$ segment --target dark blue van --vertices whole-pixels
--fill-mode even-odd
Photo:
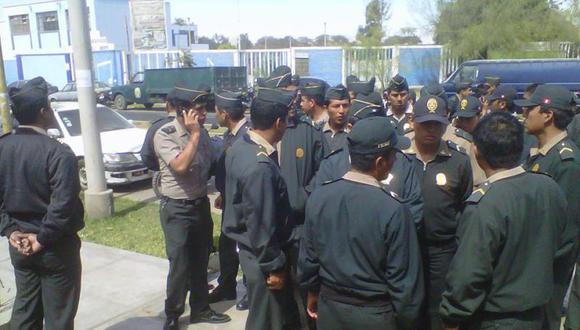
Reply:
[[[501,84],[510,86],[516,89],[520,98],[527,86],[532,83],[551,84],[560,85],[565,87],[579,95],[580,93],[580,59],[519,59],[517,60],[481,60],[467,61],[461,64],[442,84],[446,92],[449,96],[455,94],[456,90],[456,83],[464,81],[470,81],[474,82],[473,87],[484,82],[484,77],[489,76],[496,76],[501,78]]]

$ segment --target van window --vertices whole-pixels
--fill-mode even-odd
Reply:
[[[471,81],[475,82],[477,77],[478,70],[477,66],[465,66],[461,68],[461,69],[455,76],[453,80],[456,84],[463,82]]]

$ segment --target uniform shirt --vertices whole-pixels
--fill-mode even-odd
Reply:
[[[323,132],[327,142],[329,146],[329,152],[342,148],[347,146],[347,141],[348,133],[343,129],[337,132],[333,131],[328,123],[326,123],[323,128]]]
[[[275,148],[259,135],[250,130],[235,142],[226,155],[226,188],[225,209],[222,230],[226,236],[238,242],[241,248],[246,249],[254,255],[261,270],[265,273],[281,270],[286,265],[286,256],[283,250],[290,242],[290,237],[293,227],[289,219],[289,207],[288,195],[285,182],[281,175],[276,161],[277,155]]]
[[[196,153],[192,162],[189,167],[186,175],[179,175],[174,173],[170,166],[170,161],[178,157],[185,148],[188,143],[190,136],[189,132],[180,124],[177,119],[164,125],[157,132],[154,139],[155,151],[159,160],[160,170],[160,188],[162,194],[167,197],[174,199],[183,199],[192,200],[207,196],[207,182],[209,178],[211,166],[217,161],[217,155],[213,150],[208,132],[202,128],[199,139]]]
[[[226,154],[235,141],[246,133],[250,127],[249,121],[244,117],[237,124],[231,131],[227,130],[223,135],[223,140],[224,152],[220,156],[217,163],[216,167],[215,184],[216,188],[222,196],[222,198],[225,197],[225,183],[226,179],[225,168],[225,162]]]
[[[410,148],[404,151],[413,161],[415,169],[420,181],[424,205],[423,210],[423,223],[427,242],[441,242],[448,241],[454,238],[457,226],[457,220],[466,200],[472,192],[472,173],[469,159],[453,142],[441,141],[439,150],[434,159],[428,162],[424,162],[416,151],[414,139]]]
[[[39,242],[44,246],[50,246],[65,236],[73,235],[84,227],[84,209],[79,197],[80,191],[77,160],[75,155],[69,147],[47,136],[45,131],[37,127],[22,125],[12,133],[0,137],[0,234],[7,237],[16,230],[26,233],[35,233]]]
[[[580,114],[577,114],[569,125],[567,129],[569,138],[578,146],[580,146]]]
[[[371,176],[355,172],[348,172],[342,179],[326,184],[314,191],[307,203],[304,235],[299,256],[299,278],[302,286],[312,291],[318,291],[321,285],[327,286],[339,292],[366,298],[383,298],[391,301],[397,316],[405,321],[417,319],[423,298],[423,279],[420,253],[416,232],[407,209],[387,192],[382,189],[379,182]]]
[[[418,228],[422,227],[423,209],[423,200],[418,176],[417,175],[412,160],[403,153],[396,152],[396,160],[392,169],[387,178],[381,182],[383,188],[396,196],[403,204],[409,208],[413,220]],[[315,179],[315,184],[317,188],[325,183],[338,180],[351,170],[351,163],[349,153],[347,148],[342,148],[331,152],[322,162]]]
[[[394,114],[390,108],[387,111],[387,117],[391,123],[396,129],[397,135],[401,136],[407,133],[411,130],[411,126],[409,120],[409,115],[412,114],[412,107],[409,102],[409,104],[404,114],[399,118]]]
[[[478,311],[501,313],[520,312],[544,305],[552,295],[553,262],[559,239],[559,229],[565,217],[565,201],[559,188],[548,176],[525,172],[523,168],[519,167],[494,174],[476,191],[469,198],[458,229],[459,246],[450,266],[447,278],[447,288],[442,298],[440,313],[444,321],[450,324],[458,324],[465,321]]]
[[[562,228],[562,232],[566,234],[558,255],[563,256],[568,254],[573,251],[574,243],[574,239],[578,234],[578,226],[580,226],[580,151],[576,145],[569,139],[565,130],[541,148],[532,148],[528,159],[524,168],[534,172],[542,172],[551,176],[559,185],[567,199],[568,205],[569,222]]]
[[[459,128],[454,128],[453,132],[448,139],[453,142],[459,146],[464,149],[469,157],[473,175],[473,184],[475,188],[482,184],[486,179],[485,172],[481,168],[477,162],[474,152],[473,139],[472,135],[463,130]]]
[[[313,179],[328,149],[327,144],[320,127],[314,125],[309,117],[303,115],[300,119],[296,119],[290,122],[279,145],[278,153],[279,157],[281,173],[287,185],[289,199],[292,211],[292,215],[299,225],[303,223],[305,205],[309,195],[312,191],[314,187],[314,183]]]

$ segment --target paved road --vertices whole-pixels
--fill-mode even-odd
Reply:
[[[166,113],[161,109],[144,110],[138,109],[131,109],[127,110],[119,110],[118,112],[126,118],[130,120],[139,121],[145,121],[152,122],[158,119],[165,117]],[[206,123],[211,124],[216,123],[216,117],[215,113],[208,113],[207,116]]]

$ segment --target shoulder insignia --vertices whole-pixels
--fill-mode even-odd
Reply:
[[[343,178],[337,178],[339,179],[328,180],[322,183],[322,185],[326,185],[331,183],[336,182],[342,179]]]
[[[340,148],[336,149],[332,151],[323,158],[326,159],[327,159],[331,157],[331,156],[336,154],[344,150],[342,149],[344,148]]]
[[[399,195],[392,191],[387,189],[387,187],[382,187],[381,189],[387,194],[400,203],[403,203],[403,201]]]
[[[263,146],[259,145],[258,147],[257,154],[256,154],[258,162],[270,162],[271,160],[271,159]]]
[[[457,128],[454,131],[455,135],[464,139],[470,142],[471,143],[473,142],[473,138],[472,138],[471,134],[468,133],[461,129]]]
[[[564,141],[562,142],[561,142],[557,145],[557,149],[562,160],[574,160],[575,158],[575,154],[574,150],[570,145],[568,142]]]
[[[490,188],[490,184],[488,182],[484,182],[479,188],[472,192],[471,196],[465,201],[468,203],[473,203],[475,204],[479,202]]]
[[[161,129],[164,133],[169,134],[175,133],[176,131],[176,127],[174,125],[170,125],[165,127],[164,127]]]
[[[450,148],[459,152],[466,154],[467,152],[464,148],[449,140],[448,139],[447,143]]]

